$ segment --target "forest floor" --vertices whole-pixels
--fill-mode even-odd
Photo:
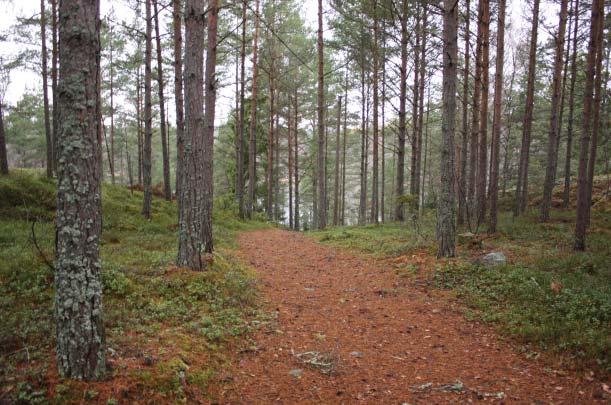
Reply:
[[[435,260],[425,251],[417,252],[408,259],[412,273],[408,278],[397,275],[396,260],[386,260],[344,249],[324,245],[300,233],[271,229],[242,233],[239,237],[239,256],[256,270],[263,296],[274,315],[255,333],[251,347],[237,351],[233,373],[226,375],[217,395],[220,403],[463,403],[475,401],[522,403],[601,403],[609,400],[608,386],[584,373],[578,373],[550,366],[547,362],[519,351],[512,340],[501,338],[492,328],[477,320],[468,320],[463,315],[463,304],[449,291],[435,288],[430,282]]]

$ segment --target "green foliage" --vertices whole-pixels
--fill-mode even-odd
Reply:
[[[192,345],[201,350],[213,350],[249,330],[247,319],[255,313],[257,296],[252,275],[226,249],[234,245],[237,232],[267,225],[258,221],[238,221],[230,198],[218,198],[214,214],[214,234],[216,251],[212,265],[208,271],[196,272],[171,267],[177,248],[176,203],[153,199],[153,219],[149,222],[141,216],[142,192],[132,192],[123,186],[104,184],[102,188],[104,218],[101,243],[102,279],[104,294],[104,316],[108,345],[116,350],[133,343],[133,337],[142,336],[145,340],[137,345],[142,345],[161,331],[175,331],[180,338],[173,345],[188,352]],[[24,370],[30,370],[36,378],[28,377],[28,381],[40,381],[17,392],[31,403],[39,391],[46,389],[43,368],[21,367],[28,362],[39,360],[46,365],[53,357],[48,354],[53,346],[53,272],[43,258],[52,263],[54,255],[54,235],[55,183],[32,172],[14,171],[11,175],[0,178],[0,327],[0,384],[10,378],[25,379]],[[207,368],[187,372],[187,377],[203,387],[213,371]],[[150,389],[156,393],[159,381],[175,382],[176,372],[160,373],[151,374]],[[58,389],[58,401],[69,402],[88,393],[70,388],[63,394]],[[35,216],[43,219],[35,227],[36,241],[41,250],[40,255],[32,242],[30,219]],[[171,388],[169,392],[179,398],[183,395]]]

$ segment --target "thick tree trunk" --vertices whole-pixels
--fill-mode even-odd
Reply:
[[[575,87],[577,75],[577,49],[578,41],[579,19],[579,8],[580,0],[575,0],[575,4],[573,10],[574,19],[572,52],[571,59],[571,77],[569,95],[569,113],[567,127],[567,139],[565,160],[564,177],[563,206],[565,209],[569,207],[571,176],[572,143],[573,139],[574,113]]]
[[[151,215],[152,191],[152,104],[151,85],[152,75],[151,70],[152,48],[152,27],[151,4],[151,0],[145,0],[146,10],[146,29],[145,52],[145,66],[144,85],[145,89],[144,100],[144,119],[145,123],[144,128],[143,157],[143,181],[144,195],[142,213],[145,218],[150,219]]]
[[[406,131],[406,109],[407,87],[407,51],[408,39],[407,22],[409,13],[408,0],[402,0],[401,30],[401,60],[399,85],[400,91],[398,119],[398,135],[396,173],[394,216],[396,221],[404,221],[404,212],[403,205],[399,200],[404,194],[405,151]]]
[[[528,169],[530,154],[531,135],[533,116],[534,92],[536,63],[537,37],[539,18],[539,10],[540,0],[534,0],[532,19],[531,37],[529,57],[529,63],[527,81],[526,98],[525,111],[522,129],[522,140],[520,152],[520,157],[517,186],[516,187],[516,196],[515,215],[521,215],[526,209],[528,197]]]
[[[170,170],[169,151],[167,134],[165,102],[164,90],[163,67],[163,63],[160,32],[157,0],[153,0],[156,43],[157,67],[158,96],[159,100],[160,116],[160,126],[162,150],[163,171],[164,185],[164,197],[167,201],[172,199],[172,195],[170,175]]]
[[[60,377],[89,380],[102,378],[105,371],[105,337],[102,316],[102,301],[101,264],[99,256],[99,245],[102,225],[100,143],[100,100],[99,93],[100,71],[100,39],[99,0],[62,0],[59,9],[60,65],[58,89],[58,115],[60,124],[57,139],[58,151],[58,182],[56,228],[55,297],[56,355]]]
[[[259,13],[259,0],[255,0],[255,28],[253,40],[253,69],[251,105],[249,128],[249,150],[248,173],[249,177],[248,194],[248,199],[246,207],[246,216],[251,219],[255,204],[256,172],[256,126],[257,102],[258,61],[257,63],[258,51],[258,40],[260,20]]]
[[[41,17],[40,21],[41,37],[41,50],[42,72],[41,72],[43,84],[43,96],[44,118],[46,145],[46,174],[49,179],[53,176],[54,159],[53,144],[53,135],[51,131],[50,110],[48,92],[48,74],[47,57],[46,34],[46,21],[45,0],[41,0],[40,5]]]
[[[244,121],[245,109],[244,103],[245,99],[245,69],[246,47],[246,33],[247,11],[247,0],[242,0],[242,27],[241,38],[240,61],[240,82],[239,105],[238,127],[236,145],[237,166],[236,185],[236,197],[238,205],[238,212],[241,219],[245,218],[244,205],[244,155],[243,151],[244,147],[244,129],[245,125]]]
[[[492,233],[496,232],[498,217],[498,185],[500,156],[502,104],[503,88],[504,49],[505,43],[505,11],[506,7],[505,0],[499,0],[498,10],[497,46],[495,82],[494,105],[491,154],[490,191],[490,209],[489,232]]]
[[[183,170],[184,140],[185,125],[184,116],[183,76],[183,57],[182,44],[183,40],[182,33],[182,0],[173,0],[173,29],[174,51],[174,92],[176,115],[176,177],[175,184],[176,190],[177,204],[180,208],[181,200],[181,193],[180,189]]]
[[[444,0],[443,29],[443,76],[442,99],[442,135],[440,176],[441,180],[437,225],[437,235],[439,242],[438,257],[455,257],[455,196],[454,177],[455,173],[454,166],[454,141],[456,106],[456,89],[457,67],[458,60],[457,31],[458,20],[457,15],[457,2],[453,0]]]
[[[550,118],[550,127],[548,135],[547,160],[546,173],[543,195],[541,206],[541,220],[545,221],[549,220],[553,190],[555,183],[558,158],[558,150],[560,139],[560,130],[561,126],[560,115],[560,107],[562,87],[562,76],[563,58],[566,26],[568,11],[568,0],[561,0],[561,6],[559,20],[558,32],[555,38],[556,45],[552,86],[551,113]]]
[[[336,132],[336,141],[335,160],[334,183],[334,198],[333,221],[333,225],[337,227],[340,223],[340,206],[339,208],[340,200],[340,192],[339,188],[340,184],[340,162],[341,158],[340,151],[340,141],[341,119],[342,100],[342,96],[339,96],[338,99],[337,109]]]
[[[318,66],[317,108],[317,132],[318,136],[317,143],[317,172],[318,200],[317,225],[318,229],[325,229],[327,217],[326,209],[325,180],[325,125],[324,85],[324,74],[323,69],[324,65],[323,42],[323,13],[322,0],[318,0],[318,23],[317,44]]]
[[[480,22],[482,26],[482,47],[481,94],[479,140],[478,139],[479,147],[478,160],[479,162],[477,180],[477,222],[478,226],[485,221],[487,196],[486,192],[487,164],[487,141],[488,119],[489,72],[489,43],[490,21],[490,13],[489,0],[483,0],[483,13]]]
[[[373,37],[373,89],[373,120],[372,124],[373,128],[372,153],[372,188],[371,211],[370,222],[376,225],[379,221],[379,186],[378,181],[379,171],[378,167],[379,161],[379,131],[379,125],[378,121],[379,115],[379,82],[378,78],[379,70],[379,51],[378,47],[379,37],[379,26],[377,13],[378,9],[377,0],[374,0],[373,5],[374,20]]]
[[[465,40],[464,61],[462,99],[462,129],[461,133],[462,137],[460,151],[459,170],[459,183],[457,188],[458,194],[458,204],[457,221],[458,225],[462,225],[466,216],[467,196],[467,168],[468,146],[468,133],[469,129],[468,120],[469,81],[470,59],[470,0],[466,0],[465,7]]]
[[[586,233],[588,224],[590,197],[588,194],[591,190],[589,184],[589,159],[594,160],[595,156],[589,156],[590,152],[590,143],[593,131],[592,128],[597,123],[592,122],[593,98],[595,77],[597,68],[597,58],[599,45],[599,25],[603,25],[604,7],[604,0],[593,0],[592,4],[590,34],[587,56],[584,95],[582,131],[580,145],[578,176],[577,207],[576,217],[575,240],[574,249],[580,251],[586,250]]]
[[[179,214],[179,246],[177,260],[177,266],[198,270],[204,269],[206,265],[202,256],[204,252],[203,239],[203,225],[205,189],[207,186],[204,179],[204,130],[203,92],[204,88],[203,64],[205,23],[205,0],[187,0],[185,10],[185,62],[184,66],[185,84],[185,127],[183,151],[183,162],[179,202],[181,200]]]

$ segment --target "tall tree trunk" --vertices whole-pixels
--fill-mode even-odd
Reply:
[[[478,148],[480,124],[480,114],[482,67],[482,48],[483,28],[482,24],[485,0],[479,0],[478,7],[478,27],[476,41],[475,68],[473,97],[472,110],[472,116],[469,161],[469,181],[467,193],[467,204],[466,209],[467,219],[471,228],[476,210],[476,195],[475,197],[478,168]]]
[[[491,153],[490,191],[490,209],[489,232],[492,233],[496,232],[498,217],[498,184],[500,157],[501,127],[502,107],[503,85],[504,52],[505,40],[505,13],[506,5],[505,0],[499,0],[498,11],[497,42],[495,84],[493,121]]]
[[[547,162],[543,196],[541,207],[541,220],[545,221],[549,220],[553,190],[555,183],[558,158],[558,150],[560,139],[560,131],[561,127],[560,114],[560,107],[562,87],[562,76],[563,58],[566,26],[568,11],[568,0],[562,0],[559,18],[558,32],[555,38],[556,45],[552,86],[551,113],[550,118],[550,127],[548,135]]]
[[[400,89],[398,121],[397,160],[396,173],[394,216],[396,221],[404,221],[404,212],[403,205],[400,199],[404,194],[405,151],[406,131],[406,109],[407,87],[407,53],[408,39],[407,22],[409,13],[408,0],[402,0],[401,31],[401,54],[400,77],[399,87]]]
[[[379,82],[378,78],[379,70],[379,51],[378,47],[379,37],[379,26],[377,13],[378,9],[377,0],[373,0],[374,23],[373,36],[373,88],[373,121],[372,162],[372,190],[371,213],[371,223],[376,224],[380,221],[378,213],[379,209],[379,189],[378,178],[379,174],[378,170],[379,158],[378,154],[379,138],[379,124],[378,120],[379,112]]]
[[[43,92],[44,119],[46,143],[46,174],[49,179],[53,176],[54,159],[53,144],[53,136],[51,129],[50,113],[48,91],[48,74],[47,57],[46,34],[46,21],[45,0],[41,0],[40,5],[41,17],[40,21],[41,37],[41,54],[42,68]]]
[[[482,26],[482,63],[481,95],[479,141],[479,148],[478,159],[479,163],[477,180],[477,225],[484,223],[486,212],[486,199],[487,157],[487,140],[488,118],[489,73],[489,43],[490,21],[490,13],[489,0],[483,0],[483,13],[480,22]]]
[[[203,92],[204,88],[203,77],[203,64],[205,19],[205,0],[186,0],[185,15],[185,62],[184,66],[185,82],[185,131],[183,141],[183,162],[179,202],[179,246],[176,265],[197,270],[202,270],[205,266],[202,259],[203,248],[203,224],[205,186],[204,179],[204,131]]]
[[[182,44],[183,40],[182,33],[182,0],[173,0],[173,29],[174,51],[174,91],[176,119],[176,190],[177,204],[180,208],[181,200],[181,193],[180,189],[183,170],[184,140],[185,125],[184,116],[183,76],[183,57]]]
[[[217,81],[216,74],[217,52],[218,13],[219,11],[218,0],[209,0],[207,11],[207,42],[204,83],[205,92],[204,105],[203,130],[203,181],[204,185],[203,196],[202,229],[203,236],[202,239],[203,251],[208,255],[212,253],[213,249],[212,219],[213,203],[213,156],[215,112],[216,103]]]
[[[294,174],[295,199],[294,220],[294,227],[296,230],[300,230],[300,211],[299,178],[299,142],[298,107],[298,95],[297,88],[295,88],[293,100],[294,106]]]
[[[425,84],[426,62],[426,50],[427,38],[426,34],[427,20],[427,6],[425,1],[422,5],[423,10],[421,40],[419,67],[419,94],[418,99],[419,103],[418,112],[418,134],[417,138],[418,146],[417,145],[418,154],[416,160],[416,188],[415,192],[419,216],[422,212],[422,206],[420,201],[421,195],[421,189],[422,159],[423,128],[424,114],[424,94]]]
[[[571,77],[569,95],[569,113],[567,127],[567,139],[564,176],[563,205],[565,209],[569,207],[571,176],[571,168],[572,146],[573,137],[574,115],[574,107],[575,87],[577,75],[577,49],[578,41],[579,19],[579,6],[580,0],[575,0],[573,11],[574,19],[572,52],[571,59]]]
[[[58,116],[61,123],[57,136],[58,154],[58,182],[56,228],[55,295],[56,355],[60,377],[89,380],[102,378],[105,371],[105,336],[102,318],[102,300],[101,265],[99,254],[99,244],[102,227],[100,141],[100,98],[99,94],[100,70],[100,36],[99,0],[78,1],[74,0],[61,0],[59,10],[60,64],[58,88]]]
[[[441,180],[437,225],[437,235],[439,242],[438,257],[455,257],[455,195],[454,178],[455,174],[454,165],[454,141],[456,106],[456,87],[458,55],[457,36],[457,7],[458,3],[453,0],[444,0],[443,27],[443,77],[442,100],[442,135],[440,176]]]
[[[58,132],[58,107],[57,103],[58,91],[58,55],[59,51],[58,32],[58,19],[57,0],[50,0],[51,5],[52,17],[52,65],[51,69],[52,89],[52,124],[53,156],[53,163],[54,171],[57,171],[57,139],[56,135]]]
[[[115,185],[115,134],[114,111],[114,82],[113,53],[113,29],[111,25],[110,29],[109,52],[109,79],[110,101],[110,117],[111,121],[110,136],[110,149],[108,159],[109,157],[109,166],[111,177],[111,183]]]
[[[278,110],[280,103],[280,95],[279,90],[276,95],[276,102],[275,125],[274,148],[275,157],[274,162],[274,220],[279,222],[280,214],[280,208],[279,204],[280,200],[280,157],[279,153],[280,149],[280,134],[279,127],[280,129],[279,121],[280,115]]]
[[[325,186],[325,157],[324,153],[325,147],[325,124],[324,119],[325,115],[324,94],[324,74],[323,70],[324,66],[323,41],[323,13],[322,0],[318,0],[318,23],[317,44],[318,66],[317,108],[317,131],[318,135],[317,144],[317,160],[318,192],[318,211],[316,214],[318,218],[317,228],[325,230],[326,226],[327,214],[325,209],[326,205]]]
[[[3,111],[2,100],[0,100],[0,174],[7,175],[9,174],[8,157],[7,155],[5,131],[3,117]]]
[[[157,0],[153,0],[156,42],[157,70],[158,93],[160,113],[160,129],[161,135],[163,168],[164,188],[164,197],[167,201],[172,199],[172,195],[170,175],[170,167],[168,141],[167,136],[166,117],[163,74],[163,63],[160,32],[159,21],[159,16]]]
[[[420,54],[420,43],[422,30],[421,25],[420,2],[416,2],[416,25],[415,29],[416,40],[413,52],[414,54],[414,79],[413,88],[412,117],[412,134],[411,145],[412,147],[410,173],[410,194],[413,196],[418,197],[417,190],[417,185],[419,182],[417,171],[417,162],[420,152],[418,149],[418,118],[419,96]],[[417,201],[414,205],[417,206]]]
[[[244,145],[244,122],[245,108],[244,104],[245,98],[245,69],[246,47],[246,33],[247,11],[247,0],[242,0],[242,28],[241,37],[240,60],[240,80],[239,107],[238,128],[236,146],[237,163],[236,192],[236,197],[238,204],[238,212],[241,219],[245,218],[244,205],[244,155],[243,151]]]
[[[133,192],[134,181],[133,174],[131,157],[130,155],[128,146],[128,142],[125,128],[123,128],[123,135],[124,145],[126,153],[128,172],[128,177],[130,189]]]
[[[289,219],[289,229],[294,229],[293,212],[293,148],[292,144],[293,134],[293,121],[291,113],[291,107],[292,105],[291,96],[289,93],[287,104],[287,149],[288,161],[287,165],[288,169],[288,197]]]
[[[537,38],[539,18],[539,10],[540,0],[534,0],[532,19],[531,38],[529,56],[529,63],[527,81],[526,98],[525,111],[522,129],[522,140],[520,152],[520,157],[517,186],[516,187],[516,198],[515,215],[521,215],[526,209],[528,197],[528,169],[530,154],[531,135],[533,115],[534,94],[536,61]]]
[[[137,70],[136,87],[137,87],[136,98],[136,109],[137,125],[138,161],[138,184],[143,184],[142,172],[143,166],[143,152],[142,119],[142,114],[141,110],[142,102],[141,89],[142,91],[141,80],[141,70],[139,65]]]
[[[346,206],[345,208],[346,196],[346,153],[347,131],[347,107],[348,101],[347,97],[348,91],[348,72],[346,69],[345,76],[344,99],[343,131],[342,158],[342,173],[341,204],[340,219],[340,223],[342,226],[345,225],[345,214]]]
[[[274,218],[273,213],[273,175],[274,153],[274,124],[275,110],[274,108],[275,98],[274,79],[270,68],[269,83],[269,99],[270,103],[269,118],[269,127],[267,143],[267,164],[266,177],[267,199],[266,204],[267,219],[271,221]]]
[[[144,119],[145,123],[144,130],[143,155],[143,171],[144,195],[142,213],[145,218],[150,219],[151,215],[152,191],[152,104],[151,85],[152,75],[151,70],[152,48],[152,27],[151,4],[151,0],[145,0],[146,18],[145,62],[145,66],[144,85],[145,89],[144,102]]]
[[[385,194],[386,178],[385,174],[386,166],[385,122],[386,87],[385,50],[386,45],[385,40],[385,36],[384,34],[383,45],[383,51],[381,60],[382,66],[382,86],[381,109],[381,122],[382,124],[380,133],[381,137],[381,176],[380,199],[380,205],[379,212],[380,220],[383,224],[385,220]],[[383,32],[385,32],[385,27],[383,27]]]
[[[366,198],[367,189],[366,184],[367,174],[366,155],[367,157],[366,141],[367,137],[366,130],[366,108],[365,79],[365,63],[364,58],[361,61],[360,77],[361,75],[361,143],[360,166],[360,183],[359,208],[358,225],[364,225],[366,221]]]
[[[256,172],[256,126],[257,102],[258,61],[257,63],[258,51],[258,40],[260,20],[259,11],[259,0],[255,0],[255,28],[253,40],[253,69],[251,105],[249,128],[249,150],[248,173],[249,177],[248,194],[248,199],[246,209],[246,216],[251,219],[255,204]]]
[[[588,194],[590,187],[588,183],[589,179],[589,159],[594,160],[595,157],[589,155],[590,142],[593,132],[592,128],[596,123],[592,122],[593,99],[595,74],[597,69],[597,58],[599,45],[599,25],[603,25],[604,7],[604,0],[593,0],[592,4],[590,34],[587,56],[584,95],[582,130],[580,144],[578,175],[577,206],[575,236],[575,242],[574,246],[575,250],[582,251],[586,249],[586,234],[588,223],[590,198]]]
[[[470,60],[470,0],[466,0],[465,7],[465,44],[464,57],[463,84],[462,94],[463,98],[462,103],[462,129],[461,133],[462,137],[460,151],[460,157],[459,164],[460,166],[458,190],[458,204],[457,221],[458,225],[463,225],[466,214],[467,196],[467,168],[468,146],[468,135],[469,129],[468,118],[469,82]]]
[[[507,128],[503,148],[503,158],[502,181],[502,196],[505,197],[507,189],[507,184],[510,179],[510,174],[509,170],[510,166],[512,149],[511,144],[512,137],[511,134],[513,119],[513,113],[514,109],[513,105],[514,97],[514,89],[516,69],[516,58],[513,54],[512,69],[509,88],[509,95],[507,98],[507,105],[506,109],[507,113],[506,119],[507,125],[506,123]]]
[[[336,140],[335,147],[336,145],[335,156],[334,189],[334,198],[333,221],[333,226],[338,226],[340,223],[340,213],[339,206],[340,202],[339,198],[340,172],[340,162],[341,158],[340,151],[340,141],[341,119],[342,100],[342,96],[339,96],[337,106],[336,136]]]

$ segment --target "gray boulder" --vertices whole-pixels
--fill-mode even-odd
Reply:
[[[491,252],[479,257],[476,261],[476,264],[479,264],[490,267],[494,266],[503,265],[507,264],[507,259],[503,252]]]

